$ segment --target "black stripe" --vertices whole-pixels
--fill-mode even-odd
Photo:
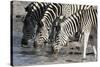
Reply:
[[[49,16],[46,15],[47,18],[46,18],[46,21],[44,23],[46,23],[47,27],[49,27],[49,24],[48,24],[51,21],[49,20]],[[46,22],[46,21],[48,21]],[[48,18],[48,19],[47,19]]]
[[[73,20],[70,16],[69,18],[73,24],[76,31],[76,28]]]
[[[74,29],[73,24],[72,26],[73,22],[69,21],[69,23],[71,27],[69,29],[73,31]],[[71,34],[73,33],[71,32],[70,30]]]
[[[79,28],[80,25],[79,24],[81,22],[79,20],[77,20],[78,19],[78,16],[75,15],[73,16],[72,14],[72,17],[73,17],[74,21],[75,21],[76,27],[75,27],[75,32],[78,32],[76,30],[77,29],[77,26]],[[74,17],[75,16],[75,17]],[[76,18],[77,18],[77,19]]]
[[[55,12],[53,8],[49,7],[50,9],[52,9],[47,11],[52,15],[52,17],[50,17],[54,19],[54,15],[52,11],[50,10],[53,10]],[[51,19],[50,19],[50,20],[51,20]]]
[[[38,3],[39,7],[40,7],[39,12],[40,16],[39,14],[40,18],[41,19],[43,15],[44,9],[41,9],[46,6],[41,7],[43,6],[40,4],[44,4],[42,3]]]
[[[37,20],[37,13],[35,12],[37,12],[33,7],[34,12],[33,12],[36,22]],[[35,7],[35,4],[32,5]]]
[[[98,12],[96,12],[97,10],[98,9],[93,9],[95,19],[93,20],[95,20],[95,24],[97,24],[97,17],[96,13]]]
[[[40,18],[39,16],[41,16],[40,13],[39,9],[36,5],[35,3],[34,7],[36,8],[36,12],[35,12],[37,16],[37,20],[41,19]],[[38,3],[37,2],[37,4],[38,4]]]
[[[83,5],[83,9],[85,9],[86,5]]]

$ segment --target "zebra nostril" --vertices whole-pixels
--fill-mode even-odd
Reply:
[[[42,36],[42,34],[39,35]]]
[[[57,37],[59,37],[58,35]]]

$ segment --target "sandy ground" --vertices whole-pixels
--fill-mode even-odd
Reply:
[[[85,62],[89,62],[96,61],[96,58],[94,56],[93,51],[91,47],[92,46],[88,46],[87,51],[87,58],[86,60],[82,60],[82,49],[79,51],[75,49],[76,50],[68,49],[61,50],[58,56],[58,57],[55,58],[54,55],[53,57],[49,50],[49,48],[46,48],[42,51],[35,51],[35,49],[30,47],[31,48],[23,48],[19,46],[22,44],[20,44],[23,33],[22,35],[22,29],[23,25],[22,20],[24,19],[20,19],[24,16],[25,16],[26,12],[24,11],[24,7],[28,5],[30,3],[28,2],[15,2],[13,3],[14,5],[13,12],[14,10],[13,17],[13,31],[12,29],[13,35],[12,34],[13,38],[13,47],[11,47],[13,50],[12,56],[13,58],[13,65],[17,66],[24,65],[24,66],[29,65],[39,65],[43,64],[41,65],[46,64],[54,64],[58,63],[56,64],[61,63],[59,64],[64,63],[70,63]],[[17,15],[18,17],[18,15],[22,16],[20,18],[16,18]],[[93,39],[95,40],[95,44],[97,44],[97,39]],[[74,54],[71,54],[71,52],[74,52]],[[67,50],[67,54],[66,52]],[[75,53],[76,52],[78,53]]]

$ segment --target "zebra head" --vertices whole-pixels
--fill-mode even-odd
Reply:
[[[65,33],[63,26],[64,27],[65,27],[64,20],[67,18],[64,16],[60,16],[58,20],[57,21],[57,26],[55,28],[56,32],[55,35],[55,39],[52,45],[52,53],[57,54],[62,47],[68,45],[68,43],[69,39]]]
[[[23,31],[22,44],[27,44],[27,41],[30,39],[32,39],[33,43],[36,35],[37,28],[43,27],[41,26],[43,26],[40,22],[41,19],[44,15],[45,10],[46,11],[48,4],[49,3],[43,3],[39,2],[41,3],[37,2],[33,2],[29,4],[25,9],[25,10],[27,13],[24,21],[22,22],[24,22]],[[39,29],[39,30],[40,30],[41,29]]]
[[[23,35],[22,39],[21,44],[26,45],[28,44],[28,40],[30,39],[34,39],[36,33],[37,27],[37,21],[33,20],[33,14],[31,13],[27,13],[23,22]]]
[[[33,47],[34,46],[36,48],[40,48],[44,46],[44,45],[47,41],[49,36],[48,33],[48,31],[44,24],[41,22],[38,24],[37,32],[36,30],[36,35],[34,43]]]

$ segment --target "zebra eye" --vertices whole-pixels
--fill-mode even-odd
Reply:
[[[59,37],[58,35],[57,37]]]

